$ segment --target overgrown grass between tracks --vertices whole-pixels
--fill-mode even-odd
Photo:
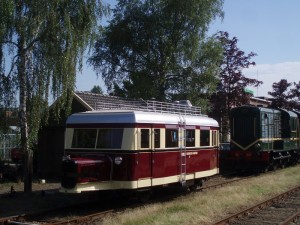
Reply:
[[[265,174],[253,178],[228,185],[218,189],[201,192],[191,194],[187,196],[182,196],[170,202],[164,203],[157,203],[145,206],[143,208],[128,210],[126,212],[106,218],[100,223],[106,225],[118,224],[131,225],[167,225],[172,224],[176,225],[191,224],[210,224],[214,221],[221,219],[233,213],[241,210],[285,191],[293,187],[300,185],[300,166],[296,166],[278,171],[274,173]]]

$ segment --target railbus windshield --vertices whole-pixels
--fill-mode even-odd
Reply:
[[[109,128],[105,129],[83,129],[75,128],[74,131],[72,139],[72,143],[71,148],[91,148],[104,149],[102,148],[109,149],[120,149],[121,147],[123,136],[123,129],[113,129]]]

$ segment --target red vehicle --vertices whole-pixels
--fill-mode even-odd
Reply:
[[[10,157],[12,161],[12,162],[16,163],[20,163],[23,162],[24,158],[24,153],[20,147],[14,147],[16,148],[12,148],[10,151]]]
[[[182,184],[188,186],[200,185],[205,178],[218,174],[219,170],[218,147],[218,122],[200,113],[199,108],[175,103],[173,104],[150,101],[143,106],[118,106],[114,109],[110,106],[102,106],[103,110],[73,114],[67,119],[65,138],[65,154],[62,164],[61,192],[70,193],[78,193],[86,191],[107,190],[142,190],[164,185],[175,184]]]

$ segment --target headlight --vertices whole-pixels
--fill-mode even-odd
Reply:
[[[115,157],[114,161],[116,165],[120,165],[121,164],[123,159],[121,158],[123,157]]]
[[[257,151],[261,150],[261,146],[260,143],[257,143],[257,145],[256,143],[254,147],[256,151],[257,149]]]
[[[62,158],[63,161],[67,161],[71,160],[71,159],[70,155],[64,155]]]

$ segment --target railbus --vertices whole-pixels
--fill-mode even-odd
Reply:
[[[203,181],[209,177],[219,173],[219,158],[218,154],[219,136],[219,126],[217,121],[202,114],[200,108],[185,103],[189,101],[171,103],[152,101],[144,101],[143,104],[132,104],[99,103],[94,111],[73,114],[67,119],[65,137],[65,151],[62,166],[61,192],[68,193],[79,193],[87,191],[116,190],[146,190],[155,187],[173,184],[180,184],[184,186],[193,187],[201,185]]]

